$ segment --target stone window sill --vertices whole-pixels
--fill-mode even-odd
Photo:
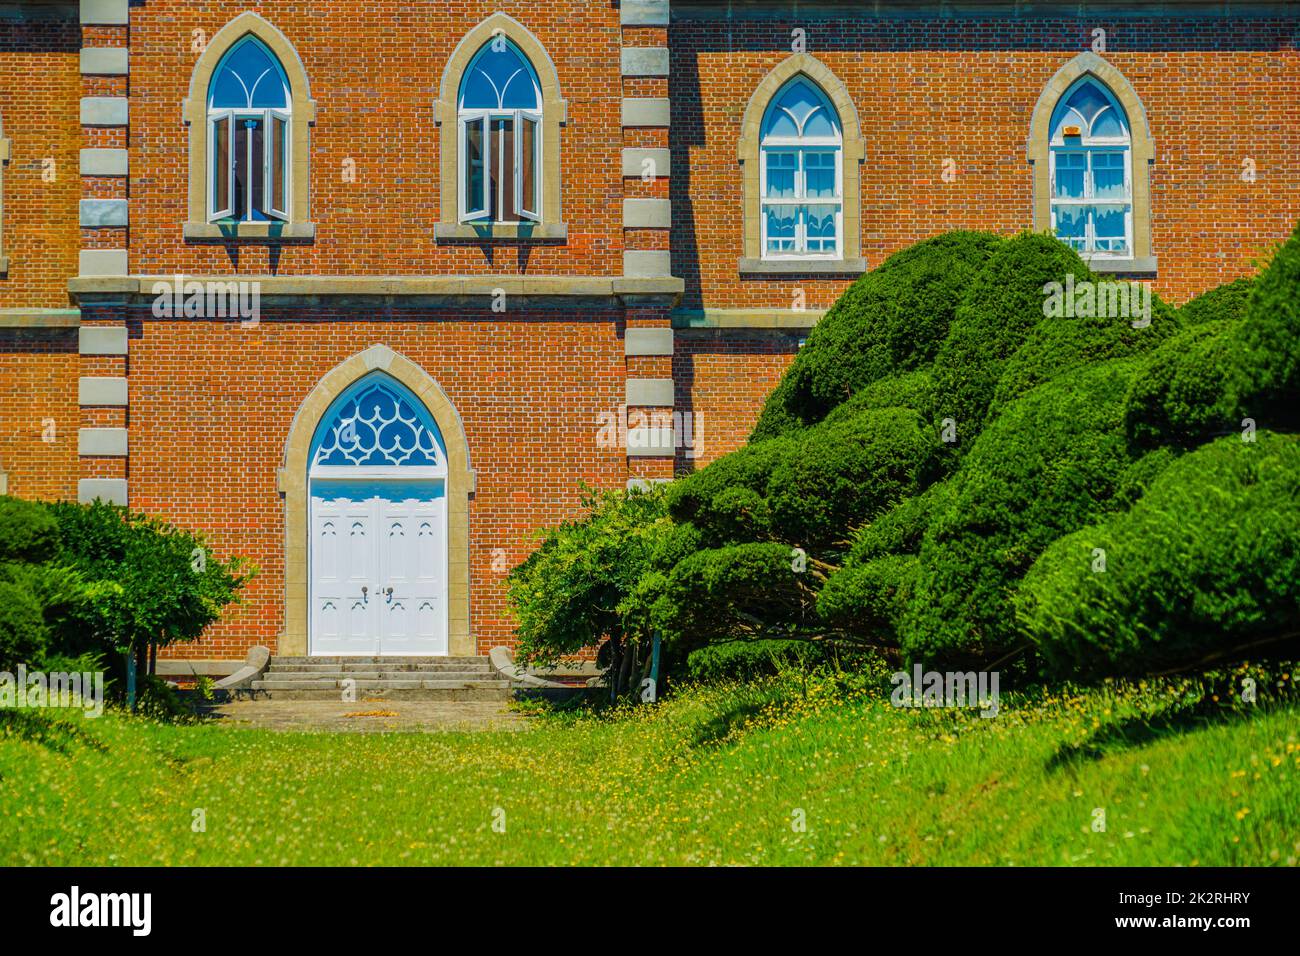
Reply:
[[[238,240],[315,239],[316,223],[256,222],[224,223],[198,223],[186,222],[183,228],[183,237],[187,240]]]
[[[1155,275],[1157,271],[1157,258],[1153,256],[1123,259],[1111,258],[1091,258],[1084,256],[1084,260],[1092,271],[1096,273],[1113,273],[1129,275]]]
[[[440,241],[527,240],[567,240],[567,223],[557,223],[483,224],[438,222],[435,226],[435,239]]]
[[[867,271],[866,261],[862,258],[851,258],[840,260],[814,259],[780,259],[768,260],[742,257],[739,261],[739,272],[743,274],[768,275],[859,275]]]

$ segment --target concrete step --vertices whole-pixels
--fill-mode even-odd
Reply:
[[[323,679],[366,681],[477,681],[498,679],[497,675],[486,669],[468,670],[394,670],[373,668],[342,671],[337,669],[318,671],[288,671],[268,670],[263,676],[263,680],[307,682]]]
[[[272,666],[289,664],[311,666],[370,665],[382,664],[386,666],[412,665],[429,666],[455,665],[460,666],[491,665],[487,656],[381,656],[273,656],[268,663]]]
[[[455,663],[420,664],[361,663],[337,664],[305,664],[274,662],[267,667],[267,673],[296,673],[300,674],[319,673],[355,673],[372,672],[399,673],[405,672],[422,673],[488,673],[494,670],[489,664]]]
[[[511,692],[506,688],[481,686],[480,681],[478,686],[461,684],[447,687],[424,687],[416,689],[357,690],[356,703],[361,708],[368,702],[391,700],[418,700],[456,702],[479,701],[507,701]],[[258,690],[258,695],[277,701],[308,701],[312,700],[339,701],[341,697],[339,688],[298,688],[292,689]]]
[[[376,680],[356,680],[354,686],[358,693],[389,690],[406,690],[478,687],[493,689],[509,689],[510,681],[489,679],[455,680],[425,679],[380,679]],[[300,680],[283,680],[276,678],[263,679],[252,682],[253,689],[274,691],[281,690],[342,688],[345,680],[327,676]]]

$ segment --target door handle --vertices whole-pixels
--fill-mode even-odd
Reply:
[[[393,587],[389,585],[384,592],[389,599],[391,599],[393,592]]]
[[[366,599],[368,596],[368,587],[363,585],[361,589],[362,591],[363,599]]]

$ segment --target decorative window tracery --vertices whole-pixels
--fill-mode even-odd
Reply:
[[[331,419],[323,424],[317,448],[312,458],[312,467],[363,467],[412,466],[437,467],[445,465],[440,436],[427,411],[382,380],[370,380],[337,406]]]

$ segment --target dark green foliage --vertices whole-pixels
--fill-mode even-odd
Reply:
[[[797,453],[798,445],[793,438],[776,438],[749,444],[712,462],[709,466],[668,485],[665,503],[674,522],[692,522],[700,529],[705,546],[714,547],[735,541],[764,539],[770,535],[770,514],[765,498],[770,477],[780,461]]]
[[[1233,396],[1229,394],[1233,344],[1238,324],[1226,321],[1210,321],[1192,327],[1168,340],[1145,359],[1141,373],[1134,378],[1126,399],[1125,428],[1130,439],[1136,446],[1149,447],[1164,444],[1191,447],[1211,437],[1240,429],[1240,419]]]
[[[74,570],[84,587],[83,600],[58,637],[61,653],[138,650],[152,642],[160,646],[196,639],[207,626],[217,620],[225,606],[238,600],[238,591],[255,571],[238,557],[224,562],[211,553],[203,536],[119,507],[97,502],[88,506],[61,502],[47,506],[59,529],[57,562]]]
[[[768,396],[756,424],[749,437],[750,444],[795,433],[804,426],[804,421],[791,411],[793,387],[791,377],[787,374],[781,378],[776,387]]]
[[[1186,455],[1162,472],[1142,499],[1129,510],[1060,539],[1044,552],[1022,582],[1016,600],[1017,617],[1054,673],[1065,676],[1142,675],[1297,646],[1300,627],[1300,438],[1260,432],[1253,443],[1229,435]],[[1104,551],[1104,571],[1097,570],[1097,549]]]
[[[939,401],[938,414],[955,419],[959,445],[968,449],[983,426],[986,414],[1007,361],[1017,352],[1033,328],[1044,318],[1045,286],[1051,282],[1064,283],[1068,274],[1079,280],[1092,279],[1089,270],[1075,252],[1051,236],[1024,233],[1001,244],[970,283],[934,361],[935,386]]]
[[[1129,507],[1143,496],[1155,480],[1166,469],[1181,455],[1181,450],[1171,447],[1161,447],[1144,452],[1130,447],[1130,453],[1141,455],[1122,474],[1112,501],[1115,508],[1121,510]]]
[[[976,275],[1001,240],[989,233],[950,231],[899,252],[855,282],[818,323],[786,373],[781,385],[770,395],[752,437],[768,437],[788,431],[793,423],[811,424],[822,420],[831,410],[874,381],[929,364],[945,337],[957,305]]]
[[[618,646],[650,635],[646,633],[630,633],[620,607],[649,568],[658,540],[669,528],[661,492],[627,492],[585,493],[583,503],[586,514],[543,531],[539,547],[507,576],[507,597],[518,622],[520,659],[546,664],[555,664],[560,657],[612,638]]]
[[[1178,319],[1185,328],[1209,322],[1236,321],[1243,316],[1246,304],[1255,281],[1250,278],[1242,278],[1209,290],[1190,300],[1178,309]]]
[[[1242,412],[1256,421],[1258,427],[1276,430],[1294,430],[1300,426],[1300,225],[1257,279],[1246,306],[1244,317],[1231,343],[1232,371],[1228,388]]]
[[[43,504],[0,495],[0,669],[10,669],[18,663],[41,667],[50,650],[51,626],[60,623],[79,599],[76,576],[50,563],[59,549],[58,526]]]
[[[1132,301],[1133,286],[1096,279],[1073,251],[1050,236],[1023,234],[1008,241],[966,232],[932,240],[899,254],[851,287],[817,328],[768,402],[751,444],[668,488],[669,529],[652,537],[642,573],[614,607],[622,627],[665,635],[670,662],[713,642],[739,649],[696,654],[699,668],[750,674],[764,659],[759,641],[798,641],[831,648],[864,647],[931,667],[1032,669],[1040,652],[1060,674],[1126,673],[1196,663],[1262,641],[1282,641],[1281,620],[1297,631],[1297,480],[1293,452],[1235,452],[1243,417],[1269,429],[1300,422],[1300,231],[1258,280],[1232,283],[1173,310],[1153,296]],[[1091,576],[1091,543],[1110,533],[1110,572]],[[1073,307],[1056,313],[1053,300],[1069,290]],[[1284,515],[1270,532],[1268,504]],[[1224,431],[1233,436],[1194,450]],[[1131,576],[1114,575],[1118,559]]]
[[[665,579],[654,606],[656,626],[681,650],[689,650],[711,642],[758,638],[789,638],[807,634],[809,624],[816,624],[813,606],[816,585],[812,580],[818,573],[814,565],[797,572],[799,557],[790,546],[771,542],[741,544],[724,548],[699,551],[677,562]]]
[[[935,433],[916,411],[899,406],[848,414],[790,436],[754,443],[715,461],[710,466],[671,485],[666,493],[669,512],[675,521],[692,523],[699,529],[704,547],[715,547],[745,541],[780,540],[818,551],[841,550],[849,530],[913,492],[936,472],[939,449]]]
[[[917,556],[904,554],[879,557],[864,563],[851,563],[830,576],[818,595],[817,610],[822,619],[839,633],[860,642],[896,646],[899,625],[914,595],[919,569]]]
[[[1142,304],[1150,309],[1146,316],[1047,316],[1041,319],[1006,363],[997,384],[989,415],[996,415],[1001,408],[1038,385],[1082,367],[1106,360],[1150,353],[1179,330],[1176,312],[1152,293],[1148,301]],[[1133,287],[1130,283],[1110,283],[1099,281],[1093,286],[1100,302],[1111,288],[1129,296]],[[1138,312],[1135,302],[1130,315]]]
[[[823,423],[829,425],[842,421],[868,410],[899,407],[915,410],[924,421],[932,421],[935,402],[933,377],[928,370],[917,370],[881,379],[866,386],[829,413]]]
[[[934,433],[914,410],[897,407],[866,411],[832,424],[828,423],[802,433],[795,453],[782,458],[774,469],[766,492],[774,529],[780,538],[813,550],[841,550],[850,530],[903,498],[912,495],[932,475],[939,444]]]
[[[860,529],[855,536],[849,555],[851,560],[862,563],[891,554],[918,554],[925,534],[935,514],[947,509],[954,487],[951,481],[934,483],[922,493],[905,499]]]
[[[922,546],[917,596],[903,623],[900,640],[909,659],[931,665],[996,659],[1017,645],[1008,598],[1010,590],[1041,552],[1059,536],[1079,528],[1105,514],[1132,464],[1122,430],[1123,397],[1138,360],[1120,359],[1085,368],[1045,384],[1009,405],[979,438],[954,477],[951,504],[932,521]]]
[[[43,562],[51,559],[58,547],[58,531],[57,524],[42,504],[9,496],[0,496],[0,562]]]
[[[34,595],[18,585],[7,580],[0,580],[0,669],[12,672],[18,663],[33,665],[42,660],[47,650],[49,636],[41,605]]]
[[[760,640],[736,641],[703,647],[691,652],[687,659],[687,673],[690,678],[699,682],[750,681],[790,668],[806,669],[825,660],[826,655],[820,646],[803,641]]]

